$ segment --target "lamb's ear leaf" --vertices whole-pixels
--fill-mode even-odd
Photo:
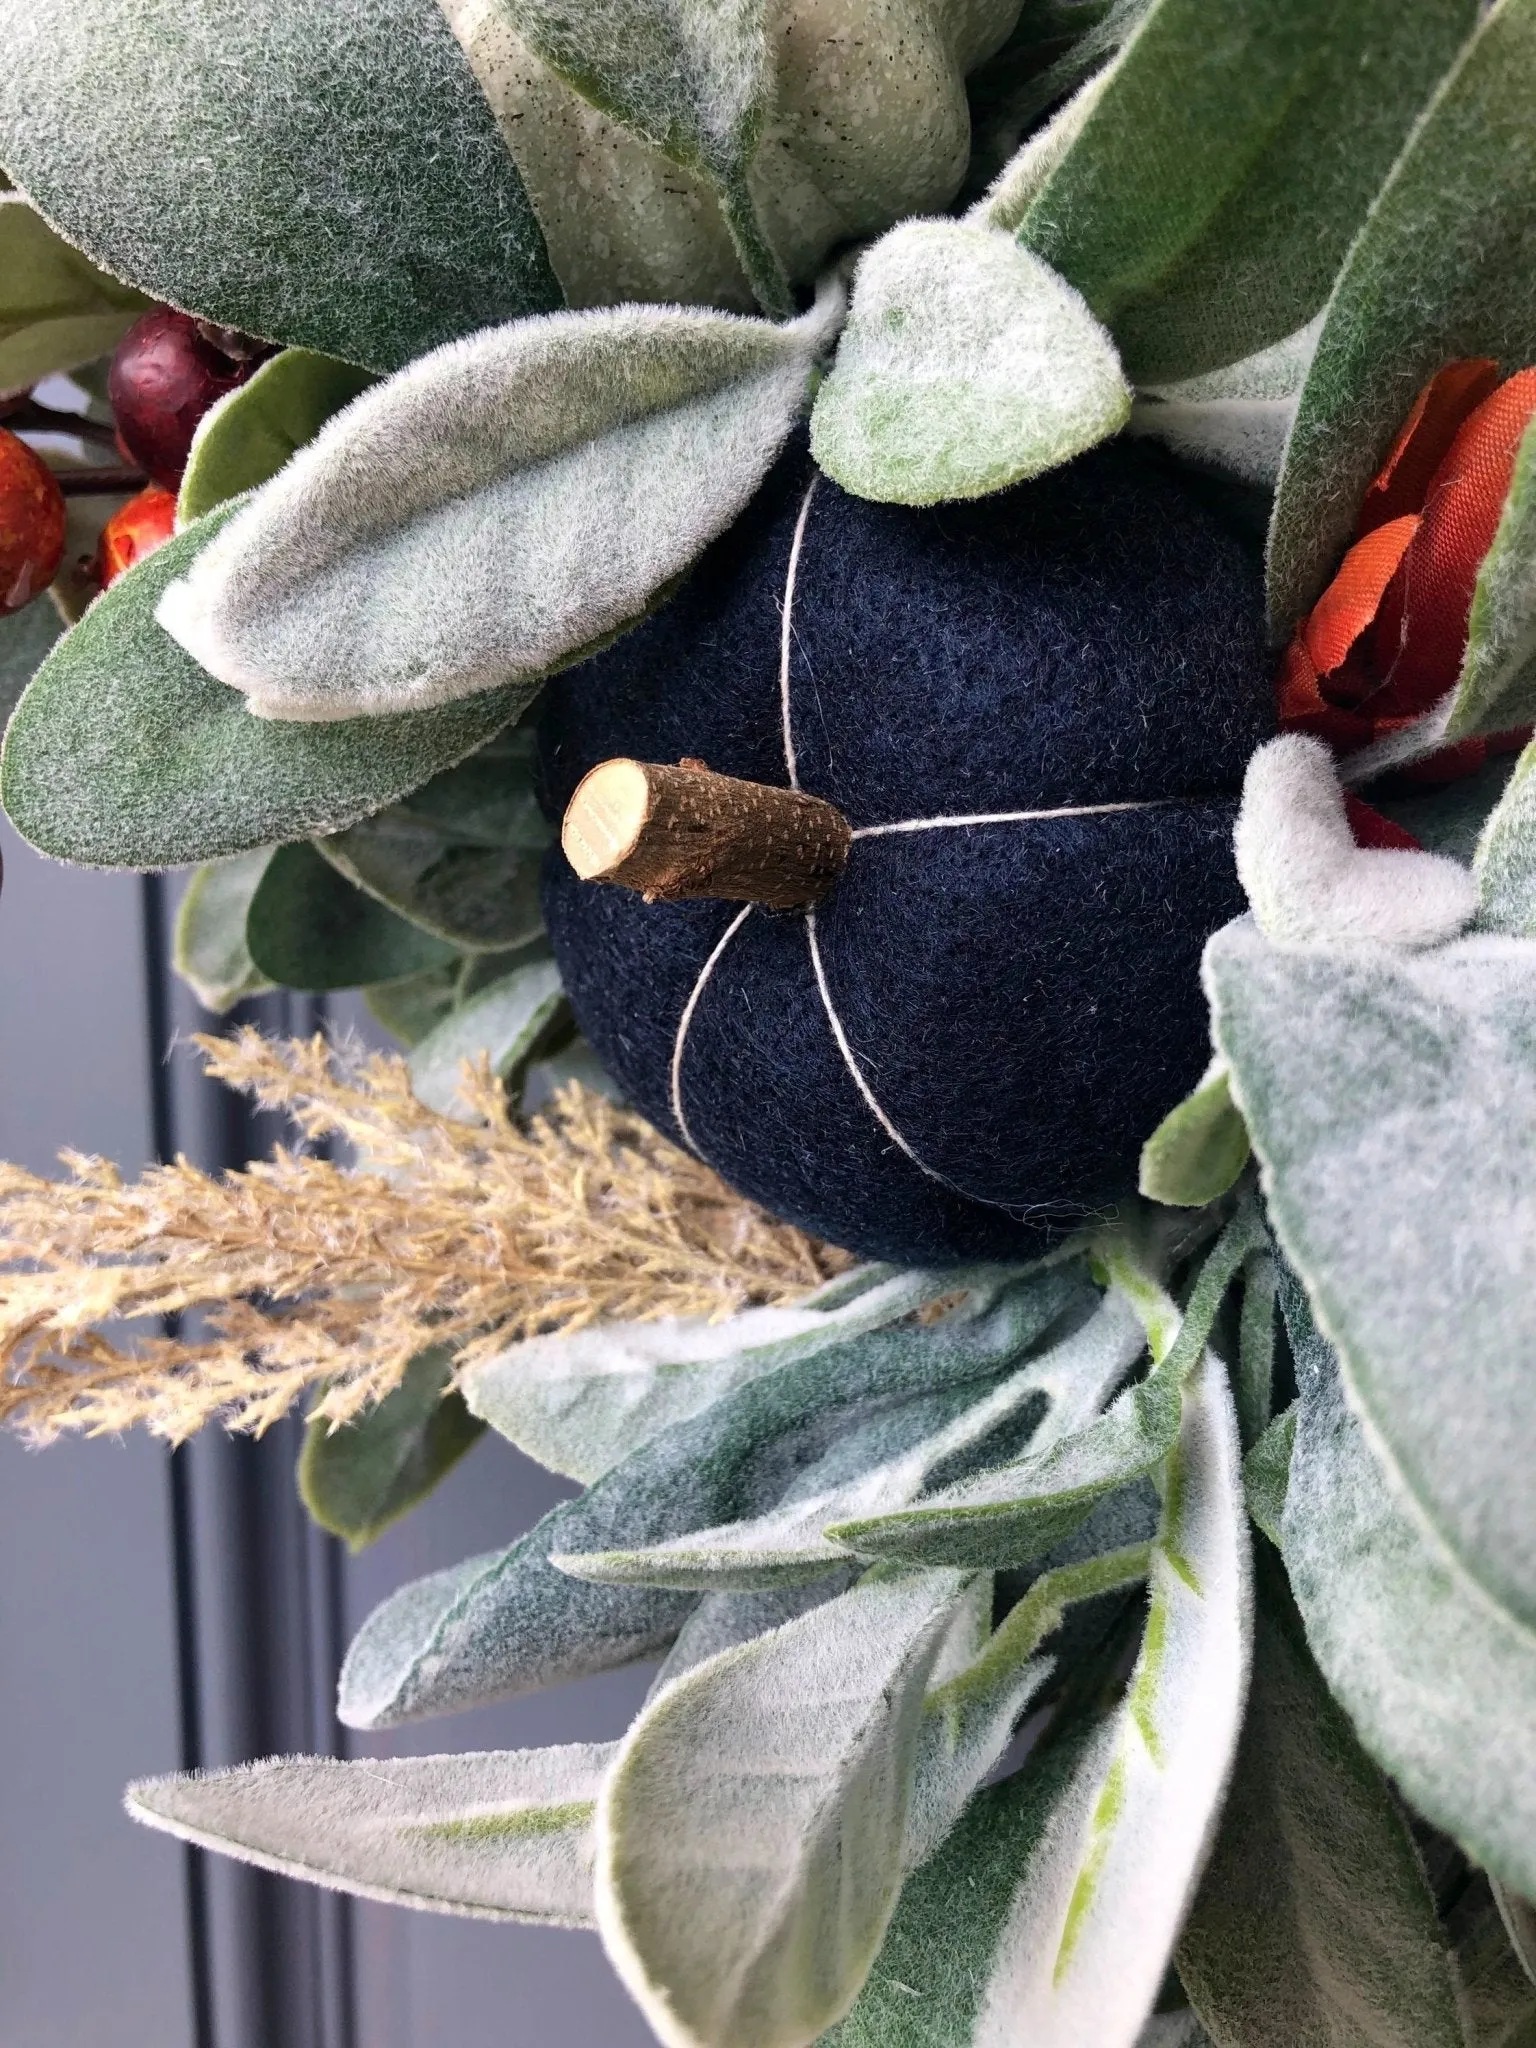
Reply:
[[[187,1841],[272,1871],[371,1899],[473,1918],[591,1926],[592,1814],[615,1744],[575,1744],[544,1749],[346,1761],[306,1757],[277,1758],[224,1770],[144,1780],[129,1786],[125,1802],[132,1817]]]
[[[310,1516],[322,1527],[345,1539],[356,1553],[424,1499],[482,1435],[485,1427],[448,1385],[452,1369],[452,1353],[435,1347],[412,1359],[399,1385],[373,1407],[335,1428],[320,1414],[309,1419],[297,1472],[299,1491]]]
[[[283,845],[272,854],[249,904],[246,927],[247,945],[256,968],[279,985],[315,991],[357,987],[408,976],[457,958],[454,947],[402,918],[346,881],[310,844]]]
[[[1134,2048],[1158,1992],[1216,1821],[1241,1722],[1249,1646],[1248,1557],[1238,1484],[1236,1427],[1223,1367],[1209,1352],[1186,1391],[1181,1437],[1168,1467],[1163,1523],[1152,1553],[1151,1609],[1143,1647],[1126,1699],[1108,1723],[1064,1731],[1014,1777],[980,1795],[936,1859],[911,1880],[862,2002],[831,2041],[835,2048],[880,2048],[942,2040],[987,2048],[1028,2040],[1033,2048]],[[924,2028],[929,2000],[946,2015],[943,2036]]]
[[[1082,1524],[1099,1500],[1158,1469],[1176,1442],[1183,1406],[1182,1388],[1197,1364],[1225,1294],[1244,1259],[1266,1242],[1254,1209],[1244,1204],[1203,1266],[1181,1321],[1173,1304],[1162,1296],[1172,1325],[1168,1339],[1153,1337],[1153,1371],[1119,1395],[1105,1412],[1062,1433],[1043,1428],[1023,1457],[935,1490],[913,1506],[828,1525],[827,1535],[861,1554],[932,1564],[1024,1565],[1038,1558]],[[1142,1346],[1137,1313],[1124,1293],[1109,1296],[1099,1341],[1121,1345],[1120,1370],[1127,1369]]]
[[[902,1846],[927,1680],[964,1581],[959,1574],[881,1570],[832,1602],[684,1674],[652,1700],[626,1738],[598,1800],[596,1914],[609,1955],[661,2039],[680,2048],[802,2048],[849,2009],[874,1959],[900,1890]],[[750,1814],[751,1855],[742,1857],[743,1814]]]
[[[1225,1066],[1216,1060],[1193,1092],[1172,1110],[1142,1147],[1139,1171],[1140,1192],[1152,1200],[1176,1206],[1203,1207],[1231,1189],[1249,1159],[1251,1148],[1243,1119],[1232,1104]]]
[[[1536,1986],[1536,1907],[1505,1885],[1495,1876],[1490,1879],[1491,1892],[1511,1946],[1529,1981]]]
[[[1446,726],[1446,735],[1452,741],[1529,724],[1536,716],[1536,426],[1530,426],[1522,437],[1501,517],[1488,552],[1478,571],[1469,618],[1467,643]]]
[[[46,596],[41,596],[17,612],[0,615],[0,736],[4,733],[13,710],[31,678],[65,628],[56,609]]]
[[[1277,1548],[1281,1543],[1281,1529],[1295,1438],[1297,1411],[1294,1403],[1270,1423],[1245,1456],[1243,1468],[1244,1492],[1251,1518]]]
[[[972,160],[969,184],[989,181],[999,173],[1046,111],[1071,95],[1118,51],[1147,9],[1147,0],[1041,0],[1024,5],[1007,43],[966,81],[972,112]]]
[[[1476,928],[1522,938],[1536,937],[1536,743],[1526,746],[1496,806],[1487,817],[1477,841],[1474,864],[1479,893]]]
[[[1536,1173],[1526,1134],[1536,1110],[1530,1048],[1536,1029],[1536,941],[1476,937],[1413,956],[1382,948],[1273,947],[1244,919],[1216,934],[1205,955],[1214,1031],[1265,1175],[1270,1222],[1337,1346],[1352,1399],[1416,1513],[1497,1607],[1536,1625],[1536,1523],[1524,1449],[1536,1431],[1536,1387],[1527,1365],[1536,1343],[1536,1307],[1520,1267]]]
[[[833,369],[818,394],[812,420],[812,449],[817,461],[843,488],[866,498],[916,505],[989,494],[1060,464],[1118,431],[1130,415],[1130,395],[1111,341],[1074,288],[1010,237],[987,227],[939,220],[903,223],[862,257],[849,318]]]
[[[1300,392],[1321,332],[1322,313],[1301,328],[1248,357],[1211,372],[1143,389],[1132,409],[1130,433],[1160,439],[1186,461],[1272,493],[1283,463],[1284,449],[1296,413]]]
[[[1364,0],[1342,12],[1328,0],[1291,0],[1283,9],[1261,0],[1156,0],[1123,50],[1079,136],[1032,202],[1019,230],[1021,240],[1074,283],[1114,336],[1133,380],[1157,384],[1228,364],[1288,335],[1315,313],[1409,130],[1477,18],[1470,0]]]
[[[1445,1548],[1400,1497],[1346,1397],[1336,1355],[1318,1330],[1300,1282],[1286,1274],[1281,1288],[1300,1391],[1295,1442],[1281,1528],[1283,1553],[1312,1654],[1362,1742],[1416,1811],[1459,1842],[1469,1855],[1525,1895],[1536,1892],[1536,1781],[1525,1764],[1536,1706],[1536,1638],[1522,1622],[1471,1584]]]
[[[198,659],[269,717],[322,721],[423,709],[510,684],[525,705],[544,676],[630,626],[749,501],[801,411],[816,358],[841,318],[841,289],[832,284],[811,314],[784,326],[684,307],[623,307],[512,323],[436,350],[358,398],[251,499],[161,600],[159,620]]]
[[[206,1010],[224,1013],[242,999],[270,990],[276,984],[256,966],[248,947],[246,929],[250,905],[272,857],[272,849],[261,848],[198,868],[184,891],[175,920],[172,965]]]
[[[1289,2048],[1303,2040],[1366,2039],[1404,2048],[1465,2048],[1455,1973],[1407,1821],[1380,1772],[1363,1751],[1312,1660],[1278,1559],[1271,1553],[1258,1559],[1253,1682],[1234,1774],[1212,1856],[1177,1950],[1179,1979],[1215,2039],[1254,2048]]]
[[[634,1548],[765,1509],[781,1496],[795,1463],[815,1456],[871,1407],[992,1378],[1008,1367],[1057,1315],[1079,1280],[1050,1270],[1007,1291],[993,1269],[990,1287],[975,1289],[954,1313],[930,1327],[906,1323],[868,1331],[853,1341],[799,1353],[791,1340],[782,1363],[751,1373],[704,1407],[697,1392],[678,1403],[684,1418],[658,1430],[662,1405],[643,1406],[637,1432],[656,1431],[574,1500],[557,1507],[513,1547],[406,1586],[374,1612],[353,1642],[343,1669],[339,1712],[348,1725],[378,1728],[470,1705],[650,1655],[674,1637],[694,1603],[687,1593],[583,1583],[554,1569],[550,1555]]]
[[[487,1057],[492,1072],[505,1082],[514,1079],[562,1008],[563,994],[559,972],[553,961],[535,961],[493,983],[447,1016],[412,1051],[409,1062],[413,1091],[424,1104],[444,1115],[465,1114],[458,1092],[464,1061]]]
[[[1514,1951],[1485,1874],[1475,1874],[1448,1919],[1477,2048],[1532,2048],[1536,2040],[1536,1991]]]
[[[997,1268],[907,1270],[871,1264],[839,1276],[792,1307],[748,1309],[718,1323],[699,1318],[610,1324],[524,1340],[466,1369],[462,1387],[470,1407],[529,1456],[584,1483],[595,1480],[664,1429],[691,1418],[758,1378],[828,1352],[833,1373],[858,1368],[854,1354],[840,1348],[903,1321],[925,1305],[957,1292],[963,1299],[952,1328],[936,1338],[935,1358],[995,1297],[1000,1276]],[[898,1340],[908,1349],[924,1349],[924,1339],[905,1331]]]
[[[254,718],[241,695],[211,677],[156,625],[154,611],[166,586],[187,569],[236,510],[232,505],[211,513],[121,575],[50,653],[12,716],[0,765],[0,800],[21,835],[51,856],[93,866],[143,868],[190,864],[343,828],[398,798],[474,750],[513,717],[514,692],[491,691],[442,709],[314,726]]]
[[[502,0],[507,14],[533,52],[580,93],[679,165],[703,176],[714,191],[745,273],[765,310],[782,316],[794,307],[788,281],[759,218],[748,174],[773,96],[773,74],[764,0],[731,0],[727,6],[657,8],[640,0],[620,0],[601,9],[573,9],[557,0]]]
[[[1284,634],[1319,594],[1351,535],[1363,496],[1422,386],[1448,360],[1486,355],[1516,366],[1536,354],[1536,269],[1525,259],[1525,224],[1536,204],[1536,144],[1527,115],[1536,78],[1536,7],[1531,0],[1505,0],[1487,12],[1377,197],[1333,289],[1322,334],[1302,395],[1277,492],[1269,541],[1270,610],[1276,631]]]
[[[261,365],[249,381],[217,402],[198,424],[178,494],[177,519],[183,527],[219,505],[266,482],[341,409],[377,381],[374,374],[335,357],[304,348],[288,348]]]
[[[185,8],[176,0],[105,0],[84,13],[69,0],[39,0],[12,24],[0,86],[0,131],[10,172],[52,223],[107,270],[207,319],[386,370],[472,328],[562,303],[534,213],[485,101],[435,0],[332,0],[321,31],[307,0],[266,0],[259,12],[232,0]]]
[[[18,193],[0,194],[0,390],[14,390],[32,385],[53,372],[69,370],[111,352],[134,319],[154,302],[105,274],[54,231]]]
[[[803,1466],[778,1505],[764,1514],[681,1535],[647,1549],[557,1557],[560,1568],[596,1582],[751,1589],[808,1580],[840,1568],[850,1547],[823,1532],[897,1511],[919,1495],[937,1474],[954,1483],[1017,1453],[1022,1444],[1069,1429],[1051,1395],[1064,1389],[1067,1402],[1097,1414],[1137,1349],[1123,1343],[1124,1308],[1117,1300],[1080,1323],[1092,1297],[1085,1288],[1081,1304],[1062,1298],[1065,1319],[1082,1325],[1041,1354],[987,1380],[893,1404],[847,1426],[819,1459]],[[1074,1526],[1087,1511],[1073,1507]]]

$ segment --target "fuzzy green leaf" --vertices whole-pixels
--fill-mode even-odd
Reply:
[[[1217,1061],[1191,1095],[1173,1109],[1142,1148],[1139,1175],[1140,1192],[1152,1200],[1176,1206],[1203,1207],[1231,1189],[1249,1159],[1251,1148],[1242,1118],[1232,1105],[1226,1069]]]
[[[825,1535],[828,1528],[845,1529],[901,1509],[941,1474],[952,1486],[1043,1433],[1056,1440],[1099,1411],[1126,1369],[1123,1305],[1116,1303],[1084,1321],[1091,1293],[1079,1303],[1062,1297],[1060,1322],[1079,1327],[1003,1378],[883,1411],[839,1438],[822,1457],[802,1470],[778,1506],[765,1515],[687,1534],[644,1550],[557,1558],[561,1568],[602,1582],[752,1588],[813,1577],[839,1568],[852,1544]]]
[[[1371,804],[1410,832],[1429,851],[1447,855],[1473,867],[1482,830],[1516,770],[1516,755],[1508,753],[1489,757],[1476,771],[1437,786],[1404,788],[1387,795],[1372,789]]]
[[[1136,383],[1164,383],[1234,362],[1290,334],[1317,312],[1381,182],[1476,17],[1470,0],[1357,0],[1345,10],[1323,0],[1157,0],[1121,53],[1077,139],[1039,191],[1018,230],[1022,241],[1076,286],[1113,335]]]
[[[1477,928],[1521,938],[1536,937],[1536,746],[1535,742],[1524,750],[1498,802],[1487,818],[1477,842],[1474,866],[1479,892]]]
[[[714,191],[744,270],[765,310],[781,316],[794,308],[788,280],[763,230],[748,174],[771,102],[773,82],[765,0],[728,0],[728,4],[701,5],[701,0],[606,0],[602,7],[572,7],[567,0],[501,0],[508,16],[531,50],[589,101],[625,125],[678,165],[700,174]]]
[[[356,987],[415,974],[456,958],[453,947],[400,917],[347,882],[307,843],[279,847],[271,856],[250,902],[246,924],[247,947],[257,970],[279,985],[315,991]]]
[[[812,450],[820,466],[846,489],[865,497],[914,505],[989,494],[1058,465],[1118,431],[1130,415],[1130,395],[1111,341],[1076,291],[1011,238],[990,228],[949,221],[904,223],[883,239],[861,260],[848,324],[833,369],[817,397],[812,424]]]
[[[318,1525],[345,1539],[355,1554],[424,1499],[480,1437],[486,1425],[470,1414],[459,1395],[449,1388],[452,1354],[433,1348],[412,1359],[400,1384],[378,1404],[336,1429],[319,1416],[309,1421],[298,1467],[298,1486],[305,1506]]]
[[[516,709],[511,692],[488,692],[445,709],[317,725],[280,723],[250,716],[245,699],[200,668],[155,624],[154,611],[167,584],[188,567],[232,513],[221,508],[163,546],[117,580],[45,661],[12,719],[0,764],[0,800],[22,836],[51,856],[94,866],[154,867],[194,863],[343,828],[392,801],[470,753],[508,721]]]
[[[46,596],[40,596],[19,611],[0,615],[0,736],[4,732],[17,701],[64,628],[56,609]]]
[[[898,1271],[870,1264],[836,1278],[791,1307],[748,1309],[722,1321],[672,1319],[602,1325],[522,1341],[466,1370],[462,1386],[471,1409],[538,1462],[585,1483],[596,1479],[667,1427],[689,1419],[753,1380],[903,1321],[930,1302],[953,1293],[971,1296],[946,1322],[984,1315],[994,1303],[1001,1271],[985,1268]],[[851,1361],[839,1351],[838,1370]]]
[[[1244,1206],[1202,1268],[1181,1321],[1170,1302],[1173,1329],[1153,1342],[1153,1371],[1119,1395],[1103,1415],[1073,1417],[1062,1432],[1043,1427],[1023,1458],[940,1488],[909,1508],[827,1526],[828,1537],[860,1553],[932,1564],[1027,1565],[1078,1528],[1101,1498],[1157,1469],[1176,1443],[1183,1407],[1182,1387],[1198,1364],[1222,1300],[1243,1259],[1266,1242],[1253,1209]],[[1082,1336],[1108,1348],[1106,1386],[1115,1384],[1143,1347],[1140,1322],[1128,1296],[1116,1291],[1107,1299],[1098,1324]]]
[[[453,1011],[414,1048],[409,1061],[413,1090],[421,1102],[445,1115],[464,1114],[458,1092],[464,1061],[487,1057],[493,1073],[505,1082],[514,1078],[561,1009],[563,995],[559,971],[552,961],[539,961],[519,968]]]
[[[491,115],[435,0],[333,0],[320,20],[306,0],[199,0],[106,0],[83,10],[71,0],[37,0],[9,24],[0,88],[0,159],[48,219],[106,270],[208,319],[387,370],[464,331],[561,304],[533,211]]]
[[[1467,644],[1444,732],[1451,741],[1528,724],[1536,717],[1536,427],[1529,427],[1521,440],[1503,511],[1491,545],[1478,571],[1468,623]]]
[[[191,654],[269,717],[318,721],[421,709],[511,684],[526,705],[539,679],[633,623],[749,501],[801,410],[814,364],[840,319],[841,293],[832,286],[812,313],[786,326],[679,308],[622,308],[511,323],[434,352],[358,398],[252,498],[163,597],[157,616]]]
[[[1318,596],[1352,534],[1362,498],[1423,384],[1451,359],[1487,355],[1514,367],[1536,356],[1536,142],[1528,116],[1536,79],[1536,0],[1502,0],[1490,8],[1387,181],[1334,286],[1321,338],[1302,394],[1276,498],[1269,544],[1270,610],[1277,631],[1285,632]]]
[[[1143,389],[1132,409],[1130,432],[1159,439],[1188,462],[1272,494],[1282,466],[1285,446],[1296,413],[1299,396],[1321,330],[1322,314],[1302,328],[1246,358],[1209,373]]]
[[[171,964],[206,1009],[221,1014],[245,998],[268,991],[276,984],[256,966],[248,948],[246,927],[250,906],[273,855],[270,849],[262,848],[199,868],[184,891],[176,917]]]
[[[974,126],[970,186],[995,178],[1047,110],[1070,95],[1117,52],[1145,13],[1149,0],[1026,0],[1007,43],[967,82]]]
[[[1250,1515],[1262,1532],[1278,1547],[1281,1542],[1281,1528],[1294,1445],[1297,1415],[1294,1403],[1272,1422],[1245,1456],[1243,1468],[1244,1491]]]
[[[586,1584],[554,1569],[550,1555],[644,1547],[678,1534],[761,1512],[781,1497],[796,1469],[881,1405],[992,1379],[1007,1370],[1063,1306],[1075,1281],[1048,1270],[1033,1283],[984,1294],[932,1327],[908,1324],[868,1331],[851,1342],[788,1357],[695,1412],[688,1394],[680,1404],[687,1419],[672,1423],[602,1475],[581,1498],[556,1508],[514,1546],[407,1586],[376,1610],[356,1637],[343,1669],[339,1712],[350,1726],[385,1727],[616,1665],[656,1651],[676,1634],[693,1602],[677,1592]]]
[[[1278,1562],[1272,1554],[1258,1563],[1253,1674],[1247,1716],[1220,1832],[1176,1955],[1180,1979],[1214,2039],[1233,2048],[1299,2048],[1299,2044],[1348,2042],[1362,2048],[1464,2048],[1455,1973],[1407,1822],[1380,1772],[1360,1748],[1306,1648],[1304,1634]]]
[[[926,1684],[963,1581],[958,1574],[882,1572],[814,1611],[677,1679],[652,1702],[626,1737],[599,1802],[596,1910],[608,1953],[660,2038],[672,2048],[804,2048],[851,2005],[878,1949],[899,1892],[902,1848]]]
[[[249,381],[216,403],[198,424],[179,491],[177,513],[179,523],[186,526],[219,505],[266,482],[341,409],[377,381],[373,374],[348,362],[304,348],[288,348],[260,366]]]
[[[1271,1224],[1338,1345],[1351,1396],[1415,1511],[1498,1608],[1536,1624],[1536,1522],[1524,1448],[1536,1431],[1536,1389],[1528,1364],[1536,1344],[1536,1304],[1521,1267],[1536,1179],[1528,1133],[1536,1117],[1536,944],[1478,937],[1408,958],[1384,948],[1294,949],[1271,946],[1243,919],[1212,939],[1205,959],[1215,1032],[1265,1175]]]
[[[1292,1279],[1282,1290],[1301,1396],[1282,1525],[1283,1552],[1312,1653],[1361,1740],[1418,1813],[1455,1838],[1470,1854],[1527,1896],[1536,1890],[1536,1775],[1531,1768],[1530,1730],[1536,1717],[1536,1635],[1472,1585],[1443,1545],[1401,1499],[1346,1399],[1336,1356],[1316,1328],[1301,1287]]]
[[[1449,1918],[1476,2048],[1536,2048],[1536,1991],[1515,1955],[1485,1876],[1475,1874]]]
[[[54,372],[68,370],[112,352],[132,321],[153,302],[94,267],[80,252],[64,241],[18,193],[0,193],[0,391],[28,387]]]
[[[130,1786],[125,1799],[132,1817],[187,1841],[281,1874],[384,1902],[481,1919],[575,1926],[591,1925],[591,1816],[616,1744],[576,1744],[545,1749],[403,1758],[281,1758],[218,1771],[144,1780]]]

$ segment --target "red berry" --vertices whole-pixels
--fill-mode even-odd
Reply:
[[[0,614],[18,611],[52,581],[63,557],[66,515],[64,497],[52,472],[26,443],[8,430],[0,429]]]
[[[230,330],[209,328],[175,309],[159,307],[144,315],[129,329],[113,356],[107,389],[122,447],[158,484],[169,490],[178,488],[197,425],[213,404],[248,379],[266,351]]]
[[[98,572],[103,587],[172,537],[175,529],[176,496],[171,492],[153,485],[136,494],[107,523],[102,531],[98,559]]]

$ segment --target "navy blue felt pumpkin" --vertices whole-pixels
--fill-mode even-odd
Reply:
[[[848,497],[794,448],[669,604],[615,645],[549,685],[539,727],[546,802],[558,817],[586,772],[614,755],[663,764],[697,756],[715,770],[828,798],[854,828],[845,868],[831,891],[809,912],[714,901],[652,902],[610,883],[579,880],[557,847],[545,872],[547,925],[577,1018],[605,1064],[644,1114],[767,1208],[859,1253],[915,1263],[1017,1255],[1106,1206],[1132,1183],[1139,1143],[1201,1073],[1208,1043],[1197,965],[1205,936],[1243,908],[1230,844],[1247,756],[1274,728],[1257,570],[1244,548],[1156,462],[1116,445],[1000,497],[918,511]]]

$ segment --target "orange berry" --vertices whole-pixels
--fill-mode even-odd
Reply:
[[[0,428],[0,614],[18,611],[51,583],[62,561],[65,539],[66,504],[56,478],[39,456],[15,434]]]
[[[135,495],[108,521],[102,532],[98,560],[99,577],[104,588],[136,563],[172,537],[175,529],[176,495],[154,484]]]

